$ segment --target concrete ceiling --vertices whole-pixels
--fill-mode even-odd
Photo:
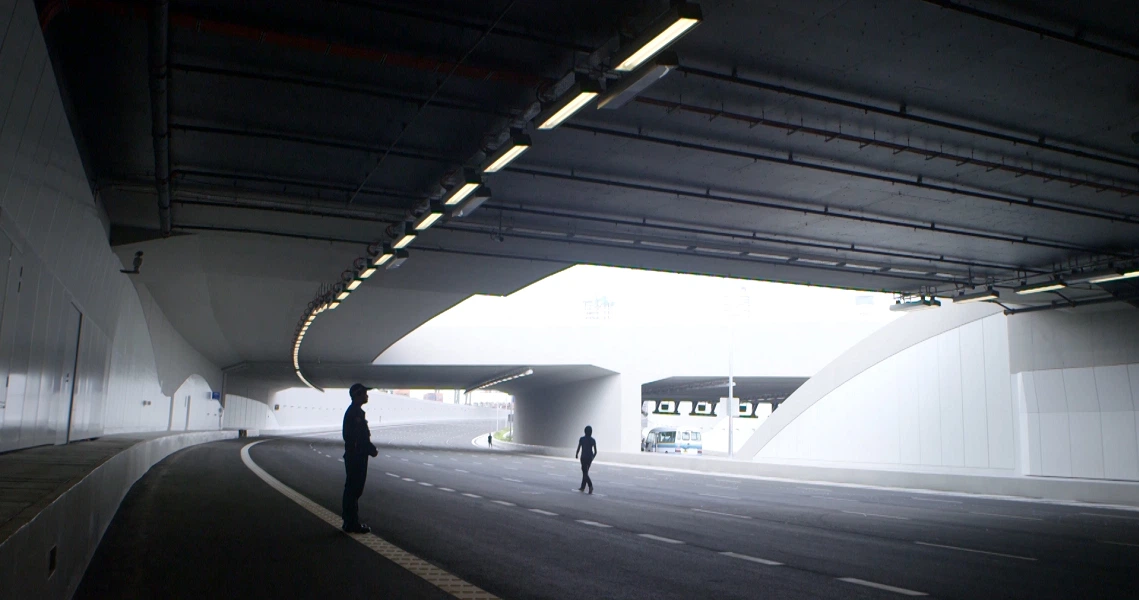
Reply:
[[[578,262],[900,292],[950,294],[958,287],[992,282],[1004,289],[1094,262],[1132,259],[1139,248],[1139,144],[1139,11],[1134,2],[846,0],[701,1],[705,22],[674,46],[682,66],[618,111],[586,109],[552,132],[532,132],[535,146],[503,172],[485,177],[494,197],[470,217],[449,219],[416,241],[403,268],[374,277],[341,307],[318,320],[302,349],[302,363],[364,364],[430,317],[474,293],[505,294]],[[294,327],[320,284],[333,283],[391,224],[438,190],[464,165],[475,166],[509,126],[527,126],[539,100],[549,100],[572,70],[599,75],[620,31],[636,32],[668,3],[655,1],[435,3],[358,0],[323,3],[177,0],[170,4],[168,101],[173,237],[161,239],[155,188],[155,144],[148,73],[150,2],[72,0],[64,6],[42,1],[45,31],[87,168],[111,217],[114,244],[125,259],[144,249],[143,282],[186,338],[216,363],[288,362]],[[1019,302],[1088,301],[1112,298],[1102,287],[1083,285]]]
[[[646,400],[668,399],[677,400],[715,401],[727,396],[728,378],[690,377],[672,377],[642,385],[642,398]],[[807,381],[807,377],[760,377],[747,376],[733,378],[735,398],[747,400],[781,401],[789,396]]]

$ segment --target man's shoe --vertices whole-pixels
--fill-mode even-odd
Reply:
[[[592,495],[593,493],[593,487],[589,488],[588,494]]]
[[[578,489],[579,492],[584,492],[585,490],[585,488],[583,487],[579,488]]]
[[[354,526],[350,526],[346,525],[342,527],[343,531],[348,533],[352,533],[365,534],[370,533],[370,526],[359,524]]]

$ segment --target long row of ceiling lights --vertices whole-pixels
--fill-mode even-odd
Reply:
[[[1048,292],[1057,292],[1072,285],[1087,284],[1100,284],[1130,279],[1139,278],[1139,262],[1120,265],[1112,264],[1106,267],[1070,271],[1066,274],[1048,276],[1046,280],[1030,284],[1023,280],[1019,286],[1012,287],[1012,292],[1019,296],[1025,296]],[[990,285],[982,289],[969,291],[962,290],[950,297],[955,304],[961,304],[981,302],[1000,302],[1001,292]],[[897,311],[908,311],[939,307],[942,303],[932,295],[922,295],[916,299],[910,300],[899,299],[890,309]]]
[[[403,222],[390,225],[385,231],[386,241],[371,245],[367,256],[356,259],[353,270],[345,271],[341,281],[329,287],[322,287],[315,300],[310,303],[297,327],[294,339],[293,364],[296,376],[308,387],[318,389],[303,376],[299,359],[302,342],[318,316],[326,311],[335,309],[380,268],[397,269],[408,257],[407,247],[424,231],[444,218],[449,211],[452,217],[467,217],[490,197],[490,190],[483,186],[482,174],[498,172],[531,147],[531,138],[519,129],[511,129],[506,142],[483,160],[481,169],[463,169],[460,181],[446,189],[441,201],[431,199],[416,206]],[[696,3],[678,2],[633,41],[621,45],[611,58],[612,71],[620,78],[605,91],[600,81],[575,73],[575,83],[568,91],[538,113],[533,122],[537,130],[552,130],[604,93],[598,108],[617,109],[678,65],[674,54],[657,56],[702,21],[701,9]]]
[[[469,393],[475,391],[481,390],[501,384],[510,381],[534,374],[532,368],[527,368],[522,370],[504,375],[487,381],[472,387],[465,392]]]

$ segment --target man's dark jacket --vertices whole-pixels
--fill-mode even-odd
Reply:
[[[376,453],[376,448],[370,441],[370,432],[364,411],[358,404],[352,404],[347,410],[344,416],[342,434],[345,445],[344,459],[355,456],[369,456]]]

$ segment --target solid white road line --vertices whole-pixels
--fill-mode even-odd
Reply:
[[[843,510],[842,512],[848,514],[858,515],[866,517],[875,517],[891,519],[900,520],[910,520],[909,518],[897,516],[884,515],[872,513],[867,513]]]
[[[505,506],[518,506],[515,504],[510,502],[499,500],[494,500],[491,502]]]
[[[750,520],[753,517],[747,516],[721,512],[701,509],[697,508],[692,508],[693,511],[701,513],[717,515],[737,518]]]
[[[441,491],[448,492],[454,492],[455,490],[450,488],[442,487],[438,487],[437,489]]]
[[[510,478],[503,477],[502,479],[506,481],[521,483],[524,482],[521,480]]]
[[[497,596],[485,591],[394,545],[374,534],[345,534],[385,558],[457,598],[477,600],[498,600]],[[274,489],[331,526],[339,529],[342,520],[340,516],[330,511],[279,481],[261,468],[253,461],[249,453],[251,447],[264,442],[265,440],[251,443],[243,447],[240,452],[243,463],[255,474]]]
[[[701,496],[725,499],[739,500],[741,498],[731,496],[727,496],[712,494],[702,493],[697,494]]]
[[[424,482],[419,482],[419,485],[429,487],[434,487],[434,485],[430,483]]]
[[[970,511],[971,514],[1001,517],[1015,519],[1025,520],[1040,521],[1044,520],[1040,518],[1019,516],[1003,514],[991,513],[975,511]]]
[[[468,497],[477,499],[482,497],[478,495],[470,493],[464,493],[461,495]]]
[[[576,522],[589,526],[597,527],[602,528],[610,528],[612,526],[601,523],[593,521],[585,520],[577,520]]]
[[[1134,516],[1114,515],[1098,513],[1081,512],[1080,515],[1084,515],[1100,517],[1121,519],[1130,520],[1139,520],[1139,516]]]
[[[558,514],[556,513],[540,509],[533,508],[529,511],[532,512],[548,516],[558,516]]]
[[[915,541],[914,543],[919,545],[964,551],[968,552],[985,554],[999,556],[1016,559],[1030,561],[1035,561],[1038,559],[1001,553],[978,550],[974,549],[964,548],[925,542]]]
[[[811,498],[821,499],[833,501],[853,502],[856,503],[861,502],[858,500],[844,498],[828,496],[811,496]]]
[[[711,484],[705,484],[705,487],[721,489],[726,489],[735,491],[739,488],[735,486],[723,486]]]
[[[684,544],[685,542],[669,538],[658,536],[652,534],[642,533],[637,536],[658,541],[671,544]]]
[[[457,469],[456,467],[455,471],[464,473],[468,473],[470,472],[462,469]]]
[[[931,498],[915,497],[911,496],[910,498],[916,500],[931,502],[947,503],[958,504],[962,504],[962,501],[949,500],[935,499]]]
[[[507,470],[511,470],[518,471],[519,469],[515,467],[502,467]]]
[[[781,566],[783,563],[736,553],[732,552],[721,552],[720,554],[724,556],[735,558],[769,566]]]
[[[1139,547],[1139,544],[1133,543],[1116,542],[1116,541],[1101,540],[1101,542],[1107,544],[1123,546],[1132,547]]]
[[[844,577],[837,580],[850,583],[893,592],[908,596],[927,596],[928,594],[907,589],[868,581],[855,578]]]

